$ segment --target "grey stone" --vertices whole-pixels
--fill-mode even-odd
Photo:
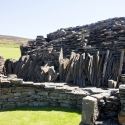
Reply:
[[[16,102],[16,105],[20,107],[25,106],[27,106],[28,102]]]
[[[48,92],[44,91],[36,93],[39,95],[45,96],[48,96]]]
[[[20,97],[21,95],[21,93],[14,93],[15,98],[16,97]]]
[[[23,83],[23,79],[12,79],[12,84],[17,85],[22,84]]]
[[[82,123],[90,125],[94,124],[98,117],[99,112],[98,114],[98,108],[97,103],[98,103],[96,98],[95,98],[88,96],[86,98],[85,96],[82,100]]]
[[[108,88],[116,88],[117,82],[117,81],[112,80],[108,80]]]
[[[121,40],[125,41],[125,37],[119,37],[119,40]]]

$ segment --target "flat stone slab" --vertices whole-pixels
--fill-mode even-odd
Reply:
[[[75,91],[74,94],[76,95],[80,95],[85,96],[89,95],[89,93],[85,91]]]
[[[125,84],[119,86],[119,91],[122,90],[120,91],[125,91]]]
[[[30,84],[31,85],[35,83],[31,81],[27,81],[25,82],[24,80],[22,84]]]
[[[22,84],[23,83],[23,79],[12,79],[11,83],[12,81],[12,84],[17,85],[15,84],[19,85],[17,84]]]
[[[75,93],[75,89],[79,88],[77,87],[67,87],[66,92],[65,90],[66,93],[71,92],[73,92],[74,91]]]
[[[17,78],[17,75],[15,74],[8,74],[8,76],[6,77],[11,78]]]
[[[96,120],[95,125],[120,125],[117,123],[112,123],[109,121],[97,121]]]
[[[62,86],[66,85],[66,83],[52,83],[54,84],[49,84],[50,87],[51,85],[53,86],[60,87],[64,87]]]
[[[86,87],[81,89],[89,91],[93,94],[105,93],[110,92],[108,89],[99,88],[93,87]]]
[[[43,88],[50,89],[56,89],[56,86],[52,86],[51,84],[51,86],[47,85]]]

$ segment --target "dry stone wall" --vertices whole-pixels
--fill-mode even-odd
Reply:
[[[6,71],[8,74],[12,73],[17,74],[18,77],[22,78],[26,81],[43,82],[66,82],[74,85],[83,86],[81,87],[88,86],[97,86],[99,87],[104,86],[108,87],[108,80],[113,80],[117,82],[115,87],[119,87],[120,78],[121,74],[125,74],[125,59],[124,55],[125,29],[125,17],[119,18],[114,18],[101,21],[88,25],[65,28],[62,28],[54,32],[48,34],[46,39],[42,36],[38,36],[34,41],[29,41],[27,45],[21,45],[20,47],[22,56],[20,57],[19,61],[15,62],[16,61],[10,60],[6,61]]]
[[[31,54],[36,54],[33,56],[37,56],[38,49],[51,48],[55,51],[58,52],[60,52],[60,48],[62,47],[64,51],[64,57],[67,57],[73,51],[77,53],[82,53],[86,51],[88,52],[92,52],[96,50],[117,50],[124,49],[125,45],[124,47],[125,35],[124,37],[125,29],[125,17],[120,17],[122,18],[114,18],[101,21],[88,25],[65,28],[62,28],[54,32],[48,34],[46,39],[42,36],[37,36],[36,40],[32,41],[29,41],[28,45],[26,46],[21,46],[21,49],[22,55]]]
[[[40,83],[28,82],[24,82],[23,79],[14,78],[17,76],[13,75],[9,75],[8,77],[2,76],[1,75],[0,88],[0,107],[1,109],[12,108],[19,106],[61,106],[71,108],[77,108],[81,109],[82,99],[84,97],[90,93],[87,91],[85,91],[76,86],[70,86],[65,83],[51,83],[53,82],[47,83]]]
[[[75,108],[82,109],[82,111],[84,115],[82,118],[82,123],[88,124],[90,123],[94,123],[98,121],[102,121],[107,120],[116,123],[118,122],[118,112],[120,108],[120,102],[119,89],[108,89],[92,87],[81,88],[77,86],[69,85],[65,83],[55,83],[51,82],[41,83],[36,83],[29,81],[26,82],[21,79],[17,78],[17,76],[13,74],[11,74],[7,76],[1,75],[0,78],[0,110],[5,109],[18,107],[27,106],[58,106],[70,108]],[[90,106],[89,111],[87,105],[85,105],[89,103],[89,99],[90,101],[89,107]],[[90,114],[91,112],[91,117],[87,114]]]
[[[70,58],[63,58],[63,54],[62,49],[57,57],[59,61],[49,61],[45,63],[47,64],[44,63],[44,59],[34,59],[29,56],[30,55],[23,56],[18,60],[20,61],[15,62],[15,60],[8,60],[5,62],[6,68],[7,73],[12,74],[17,74],[18,78],[22,78],[26,81],[43,82],[64,82],[75,85],[83,87],[88,86],[105,87],[109,87],[108,82],[109,80],[113,80],[117,82],[114,86],[114,88],[118,87],[120,81],[120,77],[122,73],[122,68],[124,55],[124,51],[113,51],[109,50],[105,51],[98,51],[92,54],[88,53],[78,54],[80,53],[71,52]]]

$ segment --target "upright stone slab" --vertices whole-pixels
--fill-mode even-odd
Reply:
[[[119,123],[122,125],[125,125],[125,84],[119,86],[120,99],[121,105],[121,109],[118,119],[119,119]]]
[[[0,74],[4,74],[4,59],[1,55],[0,58]]]
[[[83,97],[82,104],[82,120],[81,124],[92,125],[94,124],[98,117],[98,113],[99,115],[98,110],[97,99],[93,97],[89,96],[88,96],[84,98]]]

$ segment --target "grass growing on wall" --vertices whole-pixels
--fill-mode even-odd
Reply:
[[[2,111],[0,113],[0,125],[79,125],[79,124],[81,120],[81,111],[74,109],[70,109],[59,107],[30,107],[28,108],[19,108],[14,110]]]
[[[20,55],[21,57],[20,51],[19,44],[17,44],[12,41],[6,41],[0,40],[0,56],[3,56],[5,60],[9,58],[18,59],[19,59]]]

